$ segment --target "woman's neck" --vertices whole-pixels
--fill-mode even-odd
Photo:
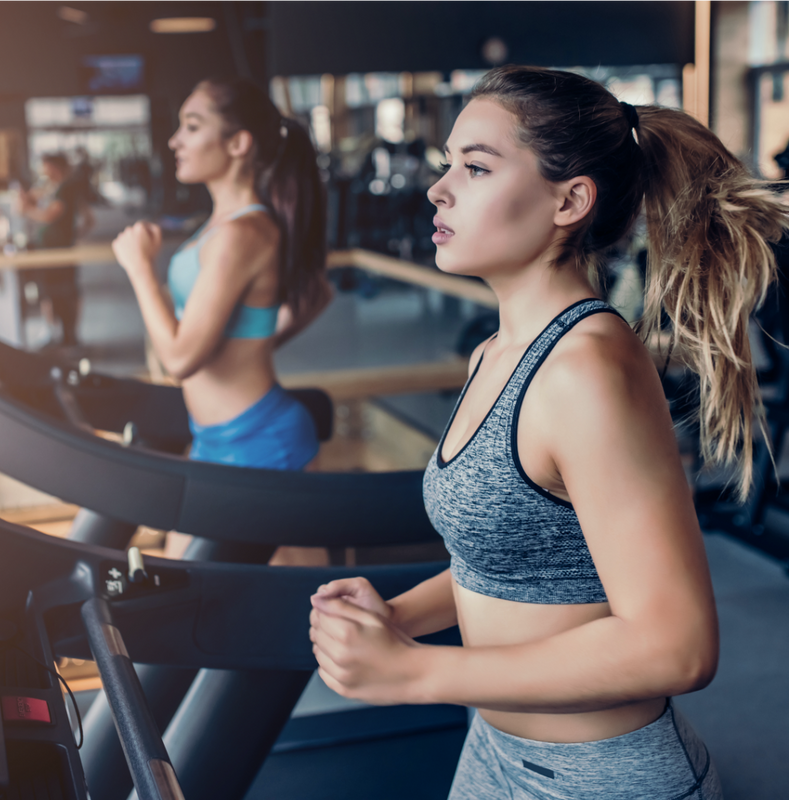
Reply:
[[[557,266],[545,263],[532,265],[516,272],[487,278],[487,282],[496,295],[499,302],[499,340],[502,345],[529,344],[558,313],[579,300],[599,296],[585,275],[572,266]]]
[[[234,177],[228,176],[206,184],[212,200],[213,207],[211,222],[219,221],[246,206],[260,202],[251,179],[247,181],[241,181]]]

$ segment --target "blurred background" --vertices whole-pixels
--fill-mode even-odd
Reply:
[[[575,70],[603,83],[623,102],[683,108],[705,124],[758,176],[774,182],[789,176],[789,2],[742,2],[0,2],[0,339],[30,350],[52,348],[112,375],[166,380],[146,345],[145,331],[129,281],[111,257],[108,244],[123,227],[141,218],[156,220],[166,232],[160,267],[211,211],[205,188],[178,184],[168,140],[176,128],[179,107],[200,78],[240,74],[267,88],[282,113],[308,126],[316,146],[328,199],[331,272],[337,296],[318,321],[276,355],[282,381],[327,387],[336,405],[336,436],[321,452],[322,468],[379,470],[423,468],[457,400],[471,349],[497,327],[495,303],[480,283],[455,292],[423,276],[434,273],[433,213],[425,192],[437,178],[444,143],[476,80],[490,67],[513,62]],[[750,800],[785,797],[789,768],[783,755],[789,736],[787,679],[789,587],[783,567],[789,560],[789,532],[779,558],[733,544],[715,545],[710,552],[724,631],[722,669],[712,688],[681,701],[718,761],[729,798]],[[59,265],[73,272],[78,314],[72,324],[53,316],[36,279],[19,257],[42,249],[40,224],[18,212],[20,196],[44,206],[53,190],[52,154],[61,154],[76,191],[77,231],[71,258]],[[0,515],[55,533],[66,531],[75,510],[0,475]],[[631,321],[641,312],[644,236],[638,231],[611,251],[607,298]],[[760,365],[775,383],[781,359],[770,355],[770,339],[755,328],[753,342]],[[680,364],[668,374],[680,385],[684,374]],[[423,268],[414,281],[402,265]],[[785,452],[780,473],[789,475]],[[780,319],[771,330],[780,338]]]
[[[41,225],[15,211],[21,193],[33,192],[43,207],[53,186],[43,156],[64,154],[78,195],[77,243],[109,242],[123,226],[141,217],[157,220],[170,235],[161,262],[211,211],[204,187],[178,185],[167,141],[177,125],[178,108],[198,80],[209,75],[243,74],[267,88],[283,114],[307,124],[318,150],[329,203],[329,248],[337,252],[360,248],[426,266],[433,266],[432,208],[424,192],[437,178],[443,144],[476,79],[489,67],[513,61],[573,69],[605,83],[624,101],[684,108],[712,126],[733,150],[761,173],[775,178],[783,173],[773,159],[789,138],[789,103],[783,96],[787,3],[602,2],[354,3],[338,2],[0,3],[0,243],[7,255],[41,245]],[[143,328],[123,274],[95,252],[78,260],[79,319],[59,328],[32,273],[7,271],[0,292],[0,337],[29,348],[76,344],[109,370],[135,373],[145,368]],[[399,286],[399,309],[368,315],[376,317],[440,311],[456,318],[446,338],[462,355],[494,325],[469,301]],[[643,242],[628,242],[612,259],[612,282],[624,274],[617,298],[632,319],[638,311],[637,253]],[[337,287],[372,301],[385,289],[396,289],[384,277],[350,267],[332,271]],[[293,343],[280,371],[314,348],[308,337]],[[333,342],[320,356],[337,367],[338,349]]]

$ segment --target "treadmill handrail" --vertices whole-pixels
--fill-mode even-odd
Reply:
[[[163,529],[172,529],[216,540],[311,546],[356,546],[435,541],[438,537],[430,524],[421,499],[422,470],[381,473],[307,473],[257,469],[191,461],[183,457],[126,447],[97,437],[30,409],[0,390],[0,471],[57,497],[118,520]]]
[[[91,649],[99,670],[102,682],[138,796],[142,800],[185,800],[172,766],[169,756],[146,700],[142,687],[127,652],[120,632],[113,622],[109,605],[104,599],[92,598],[83,604],[81,614]]]

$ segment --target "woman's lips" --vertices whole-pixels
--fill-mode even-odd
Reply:
[[[437,215],[432,221],[438,230],[432,235],[432,242],[437,245],[446,244],[454,235],[454,231],[445,224]]]

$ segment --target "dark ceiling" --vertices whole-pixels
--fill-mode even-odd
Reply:
[[[693,60],[693,2],[636,2],[618,2],[75,2],[66,4],[88,14],[85,24],[64,21],[58,17],[59,2],[0,2],[0,98],[81,94],[79,63],[82,55],[141,53],[147,61],[150,95],[181,98],[197,80],[208,74],[247,71],[262,82],[274,74],[284,75],[378,71],[475,69],[485,67],[480,44],[489,36],[502,37],[509,49],[508,61],[558,66],[666,63],[682,64]],[[211,16],[218,22],[215,32],[159,36],[149,31],[149,21],[159,16]]]
[[[488,37],[499,36],[508,46],[510,62],[552,66],[575,66],[655,64],[683,64],[694,61],[694,2],[640,2],[621,2],[269,2],[270,30],[270,67],[274,74],[282,75],[376,71],[478,69],[488,67],[481,55],[481,45]]]

